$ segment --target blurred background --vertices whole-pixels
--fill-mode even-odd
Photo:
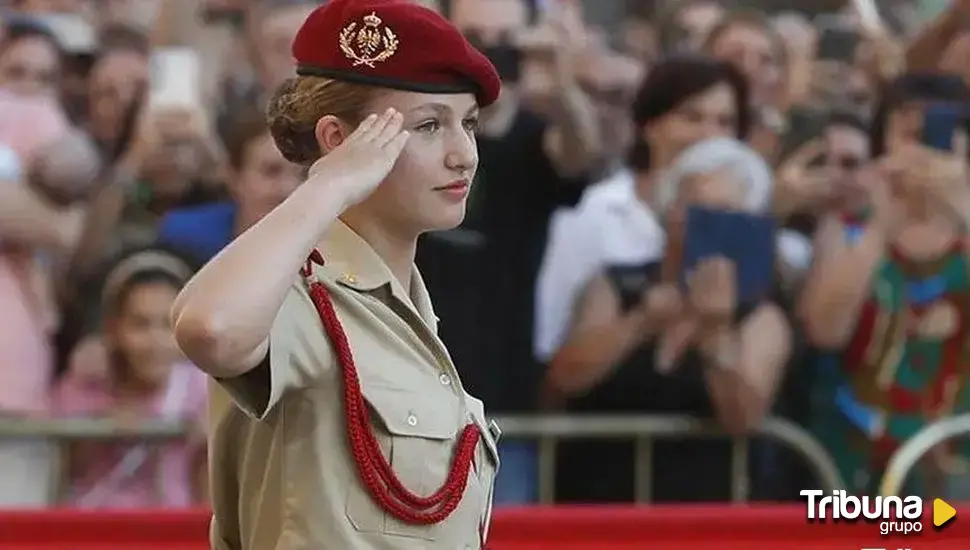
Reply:
[[[802,488],[845,489],[858,494],[904,491],[956,500],[970,496],[970,456],[960,438],[970,427],[968,328],[970,277],[960,224],[940,228],[866,187],[866,175],[904,139],[930,146],[930,114],[906,124],[912,106],[944,99],[951,108],[946,145],[912,180],[929,179],[936,163],[964,170],[970,71],[970,0],[428,0],[493,60],[504,80],[502,98],[484,113],[478,138],[481,162],[465,223],[456,230],[424,236],[418,259],[441,319],[440,329],[470,393],[482,399],[504,429],[496,505],[797,501]],[[288,0],[10,0],[0,2],[0,418],[0,509],[187,509],[206,505],[206,380],[179,355],[168,324],[171,302],[190,274],[284,199],[303,179],[303,169],[285,162],[264,125],[264,102],[294,72],[289,44],[305,17],[319,2]],[[654,268],[676,254],[683,233],[676,206],[718,191],[714,172],[726,167],[742,177],[749,211],[773,222],[771,294],[737,314],[739,328],[761,350],[728,378],[696,357],[669,360],[665,345],[628,327],[633,313],[658,311]],[[897,218],[903,229],[867,273],[837,272],[861,220]],[[878,288],[905,289],[884,300]]]

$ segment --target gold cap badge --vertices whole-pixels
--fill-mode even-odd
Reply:
[[[347,58],[353,61],[354,67],[362,65],[375,69],[375,64],[387,60],[395,54],[399,45],[399,40],[391,28],[385,25],[374,11],[362,18],[362,25],[358,26],[358,22],[351,22],[342,29],[339,36],[339,45],[342,52]]]

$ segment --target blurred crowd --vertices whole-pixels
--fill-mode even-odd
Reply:
[[[478,134],[480,165],[462,227],[423,236],[417,259],[435,304],[440,330],[467,387],[493,415],[673,413],[714,420],[730,435],[749,435],[769,416],[783,417],[808,429],[829,452],[850,492],[875,493],[890,455],[932,421],[970,410],[970,261],[969,250],[970,1],[786,2],[763,0],[430,0],[494,62],[503,79],[502,97],[483,113]],[[285,161],[265,126],[265,102],[293,72],[289,43],[315,2],[300,0],[0,0],[0,405],[0,419],[98,417],[131,424],[147,418],[182,420],[190,427],[186,439],[164,445],[131,440],[74,442],[60,455],[47,440],[0,438],[0,507],[181,507],[205,502],[206,380],[179,355],[168,315],[178,291],[196,269],[283,200],[303,180],[305,168]],[[740,257],[704,257],[683,276],[690,209],[700,207],[770,221],[771,282],[763,293],[742,292]],[[634,498],[634,444],[600,439],[558,444],[556,502],[631,502]],[[726,501],[731,495],[730,443],[673,440],[653,446],[653,501]],[[757,440],[748,463],[752,498],[783,501],[818,483],[795,457],[771,442]],[[499,505],[537,502],[539,467],[534,443],[504,439],[496,499]],[[970,449],[949,445],[936,448],[907,482],[907,490],[946,497],[970,469]]]

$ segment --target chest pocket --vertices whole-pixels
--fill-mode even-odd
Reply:
[[[454,394],[442,392],[425,393],[414,389],[379,387],[363,387],[364,397],[370,406],[375,433],[384,454],[399,479],[408,490],[421,496],[430,496],[444,483],[451,465],[454,445],[461,419],[457,398]],[[407,524],[384,512],[359,482],[351,485],[347,498],[346,516],[358,531],[379,533],[434,540],[440,535],[442,524],[428,526]]]

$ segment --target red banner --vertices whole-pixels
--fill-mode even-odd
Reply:
[[[970,550],[970,508],[958,510],[956,518],[940,532],[934,529],[927,509],[921,533],[908,536],[881,537],[878,525],[864,523],[814,524],[807,522],[804,506],[686,506],[602,507],[557,507],[502,510],[496,514],[490,539],[490,550],[641,550],[648,547],[669,550],[749,550],[756,548],[779,550],[858,550],[864,548],[927,550]],[[16,513],[0,512],[0,550],[207,550],[207,513],[203,511],[175,512],[105,512],[50,511]]]

